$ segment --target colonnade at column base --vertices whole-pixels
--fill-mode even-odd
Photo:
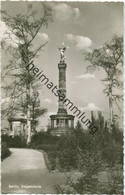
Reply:
[[[66,133],[72,129],[74,129],[74,117],[73,115],[63,114],[58,114],[56,115],[52,115],[50,116],[51,120],[51,123],[50,132],[52,135],[56,135],[58,136]]]

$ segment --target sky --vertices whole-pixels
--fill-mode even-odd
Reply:
[[[81,109],[88,111],[93,110],[102,110],[107,116],[108,110],[108,100],[105,96],[103,92],[104,86],[101,80],[105,78],[105,74],[102,70],[93,72],[87,72],[87,66],[90,65],[84,58],[84,52],[100,47],[106,42],[111,39],[115,34],[119,35],[123,35],[123,3],[117,2],[59,2],[47,2],[46,4],[52,8],[53,14],[53,22],[50,22],[47,28],[41,29],[37,39],[34,41],[34,45],[37,46],[44,41],[48,40],[48,44],[45,46],[44,51],[40,51],[39,56],[35,61],[35,66],[39,67],[40,70],[43,70],[46,75],[55,85],[58,85],[58,65],[60,58],[59,54],[58,49],[63,43],[68,47],[65,53],[66,57],[67,68],[66,73],[67,97],[77,106]],[[40,117],[39,121],[41,127],[48,124],[49,115],[52,113],[57,113],[58,105],[58,100],[45,86],[41,86],[40,93],[41,106],[48,108],[48,113],[44,117]],[[2,9],[6,10],[8,14],[13,15],[20,14],[26,14],[27,6],[28,2],[19,2],[2,1]],[[37,10],[36,15],[38,19],[41,14],[41,2],[32,2],[33,10]],[[7,62],[3,56],[2,62],[4,67]],[[6,28],[2,23],[2,27]]]

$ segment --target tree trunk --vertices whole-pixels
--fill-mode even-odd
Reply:
[[[26,113],[27,117],[27,130],[26,128],[27,134],[27,143],[28,145],[31,141],[31,116],[30,101],[30,87],[31,89],[30,82],[30,74],[29,70],[26,70],[27,72],[26,88],[26,92],[27,106],[27,115]],[[28,58],[29,53],[29,49],[27,43],[26,43],[22,46],[21,47],[22,53],[22,57],[24,64],[25,62],[25,68],[29,63],[29,56]]]
[[[27,87],[27,143],[28,145],[31,141],[31,117],[30,104],[30,84],[28,84]]]
[[[32,116],[33,124],[33,131],[35,132],[36,131],[35,118],[35,103],[33,103],[33,107],[32,111],[33,117]]]
[[[113,109],[112,98],[112,94],[110,92],[109,99],[109,131],[110,133],[112,129],[113,119]]]
[[[30,112],[30,107],[28,105],[27,116],[27,143],[28,145],[31,141],[31,125]]]

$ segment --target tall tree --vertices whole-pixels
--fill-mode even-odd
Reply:
[[[102,80],[104,82],[105,86],[104,92],[107,97],[108,97],[109,105],[109,126],[110,132],[113,122],[113,105],[114,101],[118,106],[118,101],[122,99],[122,95],[116,94],[114,94],[114,89],[123,87],[122,86],[122,83],[119,78],[122,74],[123,58],[123,39],[122,37],[114,36],[112,40],[104,44],[101,48],[97,49],[95,49],[91,52],[88,52],[86,55],[85,59],[91,63],[91,65],[87,67],[89,71],[92,67],[93,70],[98,69],[102,69],[104,70],[106,74],[106,78]]]
[[[14,36],[15,45],[16,47],[12,49],[13,48],[8,47],[9,51],[12,51],[12,57],[6,70],[5,75],[9,74],[9,76],[14,77],[13,79],[11,91],[9,96],[13,103],[10,107],[11,107],[11,111],[14,109],[15,105],[15,100],[17,100],[22,94],[26,94],[26,98],[27,106],[26,104],[27,126],[27,144],[30,143],[31,139],[31,90],[32,86],[35,81],[35,80],[34,76],[27,71],[26,68],[27,65],[33,62],[38,53],[47,43],[47,41],[46,41],[36,48],[34,48],[34,42],[35,40],[40,34],[41,29],[48,26],[48,22],[51,21],[52,16],[51,14],[51,10],[43,4],[42,3],[41,10],[41,14],[39,17],[35,17],[37,13],[33,11],[32,7],[33,8],[31,3],[29,3],[27,9],[27,14],[25,15],[19,14],[15,16],[9,16],[7,12],[3,11],[2,12],[2,19],[8,27],[10,36],[11,34],[12,40]]]
[[[38,121],[37,121],[40,116],[45,114],[47,111],[47,109],[42,107],[41,107],[40,103],[39,94],[38,90],[35,87],[35,89],[33,88],[31,93],[30,100],[31,110],[30,108],[31,113],[31,117],[32,121],[31,124],[31,128],[33,132],[36,132],[36,127],[38,123]],[[16,106],[17,108],[21,108],[22,113],[25,115],[27,114],[27,105],[28,103],[26,98],[22,96],[21,96],[19,101],[18,102]]]

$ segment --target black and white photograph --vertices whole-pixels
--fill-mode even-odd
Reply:
[[[124,106],[123,97],[124,69],[123,65],[124,37],[124,2],[92,1],[16,1],[9,1],[5,0],[1,2],[0,38],[1,44],[1,151],[1,194],[123,194],[123,138]]]

